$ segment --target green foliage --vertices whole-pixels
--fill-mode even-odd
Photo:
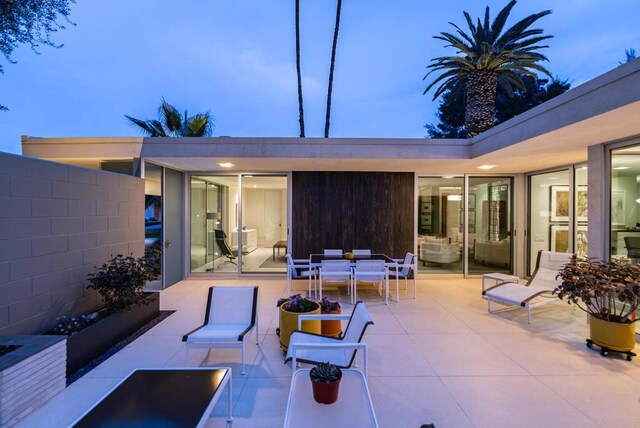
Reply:
[[[70,7],[76,0],[0,0],[0,52],[8,63],[15,63],[11,57],[14,50],[21,44],[28,44],[35,53],[40,54],[36,49],[40,46],[48,46],[60,49],[63,45],[54,43],[51,39],[52,34],[65,28],[60,22],[62,17],[69,25],[76,25],[68,19],[70,12]],[[0,105],[0,111],[9,110],[4,106]],[[0,64],[0,74],[4,73],[2,64]]]
[[[466,34],[458,25],[451,23],[457,33],[442,32],[434,38],[444,41],[447,47],[453,47],[456,51],[456,56],[445,56],[433,58],[424,79],[434,72],[443,72],[425,89],[424,94],[435,87],[434,100],[448,91],[455,92],[465,88],[468,77],[473,73],[490,71],[496,74],[498,85],[508,94],[512,93],[514,87],[524,89],[524,85],[520,76],[525,75],[536,78],[536,72],[541,72],[551,77],[550,73],[538,63],[548,60],[545,56],[535,51],[549,46],[538,44],[552,36],[543,34],[543,29],[530,29],[529,27],[541,18],[552,13],[548,10],[530,15],[505,30],[505,24],[516,1],[512,0],[501,10],[492,22],[490,22],[490,8],[486,7],[484,21],[478,19],[475,25],[468,12],[463,12],[470,32]]]
[[[625,59],[623,62],[619,62],[620,65],[630,62],[636,59],[637,58],[637,54],[634,48],[629,48],[631,49],[625,50]]]
[[[125,256],[118,254],[107,262],[103,263],[100,268],[95,268],[95,272],[88,275],[88,280],[90,284],[88,288],[96,290],[103,298],[105,303],[105,308],[108,313],[112,313],[129,308],[135,305],[148,303],[144,293],[144,289],[146,282],[150,280],[151,274],[149,266],[145,258],[135,258],[132,256]]]
[[[313,382],[322,383],[332,383],[341,379],[342,373],[340,369],[336,366],[328,362],[321,362],[313,368],[310,372],[310,377]]]
[[[187,110],[182,114],[173,106],[163,99],[159,111],[159,120],[143,120],[124,115],[133,125],[141,129],[144,134],[151,137],[206,137],[212,135],[214,126],[214,120],[210,113],[211,112],[199,113],[189,117]]]
[[[283,306],[286,311],[298,313],[304,313],[313,311],[319,308],[319,304],[312,300],[303,297],[299,294],[295,294],[286,298],[280,298],[277,302],[277,307]]]
[[[555,97],[569,90],[571,85],[568,81],[555,78],[550,81],[546,79],[535,79],[529,76],[521,76],[525,90],[515,88],[512,98],[500,88],[498,88],[496,100],[496,124],[503,122]],[[447,90],[443,95],[439,105],[437,115],[439,124],[425,124],[429,138],[468,138],[465,128],[464,99],[465,91],[452,92]]]
[[[566,298],[568,303],[572,303],[596,318],[610,322],[625,323],[631,323],[637,321],[632,320],[633,314],[637,310],[640,299],[640,265],[625,259],[613,259],[606,261],[593,258],[589,258],[566,264],[556,277],[562,279],[562,283],[553,291],[561,299]]]

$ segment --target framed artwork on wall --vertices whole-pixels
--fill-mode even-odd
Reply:
[[[549,250],[557,252],[569,252],[569,228],[568,224],[550,224],[550,243]],[[587,225],[578,225],[576,230],[575,245],[575,251],[578,256],[586,257],[588,253],[588,229]]]
[[[569,245],[569,229],[568,224],[550,224],[550,246],[549,250],[551,251],[564,253],[568,251]]]
[[[624,226],[626,223],[625,219],[626,209],[626,192],[623,190],[612,190],[611,195],[611,222],[613,226]]]
[[[588,222],[588,193],[587,191],[588,187],[584,185],[577,185],[576,202],[576,218],[578,222]]]
[[[469,194],[468,197],[468,209],[471,210],[475,210],[476,206],[476,195],[474,194]]]
[[[555,186],[550,186],[550,221],[555,222],[569,222],[569,206],[570,202],[569,191],[569,186],[565,185],[557,185]]]

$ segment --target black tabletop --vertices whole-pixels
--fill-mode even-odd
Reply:
[[[73,427],[81,427],[196,427],[225,377],[230,375],[228,369],[212,369],[208,370],[188,369],[163,370],[156,369],[152,370],[137,370],[100,402]]]
[[[339,256],[330,256],[322,254],[311,254],[310,259],[310,263],[315,264],[320,264],[324,260],[348,260],[354,263],[357,261],[368,260],[383,260],[388,263],[396,263],[393,259],[388,256],[384,254],[358,255],[351,259],[347,259],[344,254]]]

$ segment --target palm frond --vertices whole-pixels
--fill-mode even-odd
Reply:
[[[135,118],[128,115],[124,115],[131,123],[133,125],[141,129],[143,133],[151,137],[161,137],[166,136],[162,128],[158,129],[149,122],[151,121],[146,121]]]
[[[160,108],[160,118],[165,124],[167,128],[170,132],[174,132],[180,130],[182,126],[182,122],[180,114],[178,110],[173,106],[168,103],[163,99]]]

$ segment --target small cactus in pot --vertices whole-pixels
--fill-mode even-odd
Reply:
[[[310,371],[310,377],[312,385],[314,398],[315,401],[322,404],[333,404],[338,398],[340,381],[342,377],[342,371],[336,366],[328,362],[325,363],[321,362]]]

